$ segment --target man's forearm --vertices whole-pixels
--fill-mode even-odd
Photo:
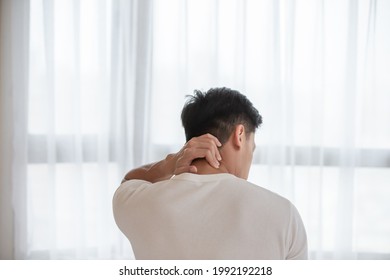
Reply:
[[[160,161],[142,166],[138,168],[132,170],[127,173],[124,178],[122,182],[129,180],[136,179],[144,180],[152,183],[160,181],[169,179],[174,175],[175,165],[175,160],[173,154],[169,154],[166,158]]]
[[[185,144],[179,152],[167,155],[167,157],[163,160],[134,169],[128,172],[122,182],[134,179],[138,179],[148,181],[153,183],[171,178],[174,175],[186,172],[197,173],[196,167],[192,165],[192,160],[200,158],[205,158],[208,163],[215,168],[219,168],[219,161],[222,160],[218,148],[222,146],[217,138],[210,134],[203,134],[205,135],[193,138]]]

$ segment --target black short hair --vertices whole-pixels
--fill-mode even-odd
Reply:
[[[262,124],[262,118],[258,111],[248,99],[246,96],[235,90],[223,87],[224,88],[213,88],[205,92],[195,90],[193,96],[190,96],[183,109],[181,115],[182,124],[185,130],[186,140],[189,141],[192,137],[197,137],[206,133],[210,133],[219,139],[219,141],[223,144],[228,140],[236,125],[243,124],[248,133],[253,132]]]

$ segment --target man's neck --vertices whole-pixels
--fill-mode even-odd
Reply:
[[[203,175],[208,174],[213,174],[230,173],[224,163],[222,159],[222,161],[220,161],[220,166],[218,169],[213,167],[204,159],[198,159],[193,161],[192,165],[196,166],[197,170],[197,174]]]

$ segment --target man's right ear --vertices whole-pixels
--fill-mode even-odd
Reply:
[[[245,134],[245,129],[244,125],[240,124],[236,126],[234,131],[233,134],[233,142],[234,146],[238,147],[239,149],[243,145]]]

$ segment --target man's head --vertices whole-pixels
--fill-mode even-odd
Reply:
[[[246,179],[248,175],[254,148],[254,134],[256,130],[262,122],[262,118],[258,111],[246,97],[237,91],[226,88],[213,88],[206,92],[195,90],[194,95],[190,97],[183,109],[181,116],[183,127],[184,127],[187,141],[194,137],[209,133],[217,137],[226,151],[224,157],[228,162],[229,172]]]

